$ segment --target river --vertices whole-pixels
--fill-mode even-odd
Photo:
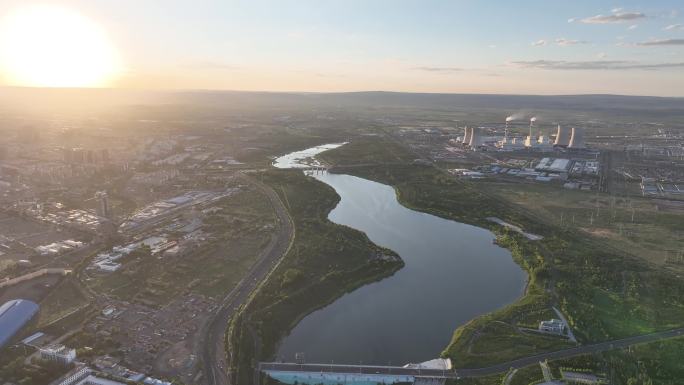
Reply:
[[[449,342],[455,329],[475,317],[493,311],[513,302],[523,293],[527,275],[513,260],[509,252],[493,243],[494,234],[484,229],[408,209],[399,203],[392,187],[349,175],[318,172],[311,176],[333,187],[342,199],[329,215],[331,222],[349,226],[365,233],[374,243],[397,252],[405,262],[405,267],[389,278],[362,287],[341,297],[331,304],[306,316],[281,343],[276,359],[292,362],[296,353],[304,353],[306,362],[393,365],[421,362],[438,357]],[[312,162],[311,156],[343,144],[334,144],[316,147],[287,155],[276,160],[274,166],[282,168],[300,168]]]

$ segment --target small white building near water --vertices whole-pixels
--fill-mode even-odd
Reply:
[[[559,335],[565,335],[565,325],[563,321],[558,319],[554,319],[550,320],[546,320],[540,322],[538,330],[541,332]]]

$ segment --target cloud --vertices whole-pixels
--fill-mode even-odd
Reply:
[[[589,42],[584,41],[569,39],[562,38],[558,38],[554,42],[559,46],[569,46],[581,44],[586,44]]]
[[[578,21],[585,24],[606,24],[621,23],[641,19],[646,17],[645,13],[637,12],[625,12],[621,9],[613,9],[612,14],[608,15],[598,15],[585,18]]]
[[[684,30],[684,24],[674,24],[666,26],[663,30],[670,30],[668,31],[675,30]]]
[[[532,46],[543,46],[547,45],[547,41],[543,39],[541,39],[537,41],[531,43]]]
[[[634,30],[638,28],[638,25],[636,24],[632,24],[634,25],[630,25],[628,28],[628,30]]]
[[[575,18],[570,18],[566,21],[569,23],[573,23],[577,21],[579,19]]]
[[[659,40],[653,40],[645,42],[639,43],[636,44],[639,46],[665,46],[680,45],[684,45],[684,39],[663,39]]]
[[[413,67],[414,70],[429,72],[438,73],[450,73],[463,71],[463,69],[462,68],[454,67],[436,67],[426,66],[423,66],[419,67]]]
[[[654,70],[672,68],[684,68],[684,62],[664,63],[650,63],[652,64],[628,61],[612,61],[608,60],[590,61],[563,61],[541,60],[533,61],[513,61],[508,64],[519,68],[551,70]]]

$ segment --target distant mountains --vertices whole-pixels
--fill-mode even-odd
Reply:
[[[564,95],[554,96],[532,95],[453,94],[382,92],[312,93],[243,92],[239,91],[143,91],[112,89],[42,89],[1,87],[0,92],[0,108],[12,110],[36,109],[69,110],[108,108],[126,105],[152,105],[179,104],[200,105],[231,109],[247,108],[348,107],[379,108],[385,107],[443,109],[501,109],[510,111],[521,110],[552,110],[603,111],[615,113],[622,111],[633,113],[671,113],[684,116],[684,98],[611,95]]]

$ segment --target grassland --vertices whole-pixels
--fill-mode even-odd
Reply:
[[[291,248],[279,266],[244,309],[233,319],[229,333],[229,343],[232,360],[232,370],[237,383],[251,383],[254,362],[272,358],[280,340],[299,320],[314,310],[330,303],[342,295],[366,283],[388,276],[404,265],[399,258],[385,259],[379,256],[395,255],[391,251],[376,246],[362,233],[348,227],[335,224],[327,220],[327,215],[338,203],[339,197],[332,188],[304,175],[299,171],[274,170],[262,173],[259,177],[277,192],[288,208],[293,220],[296,235]]]
[[[561,369],[568,368],[577,371],[585,371],[606,378],[610,384],[619,385],[679,385],[684,377],[684,363],[681,358],[684,351],[684,338],[680,338],[645,344],[638,345],[626,350],[619,350],[581,356],[569,359],[549,361],[549,366],[555,379],[561,378]],[[510,385],[525,385],[537,382],[543,378],[539,365],[532,365],[516,372]]]
[[[586,192],[562,189],[558,187],[541,184],[519,183],[514,184],[489,181],[479,183],[483,188],[493,191],[497,195],[553,221],[559,226],[570,227],[588,233],[613,247],[626,253],[635,255],[658,265],[668,265],[673,268],[681,267],[683,262],[678,258],[684,251],[684,211],[662,211],[654,200],[640,197],[617,197]]]
[[[66,277],[40,302],[41,311],[40,311],[37,325],[39,328],[54,322],[88,305],[89,301],[77,282],[71,277]]]
[[[417,156],[408,152],[406,148],[396,141],[390,140],[385,136],[373,135],[366,135],[359,141],[353,141],[344,146],[344,149],[339,151],[328,151],[320,154],[317,158],[332,164],[339,166],[352,166],[374,164],[406,164],[415,160]],[[372,147],[374,151],[367,151]]]
[[[499,234],[499,242],[510,249],[514,258],[528,272],[530,279],[526,296],[503,310],[480,317],[457,329],[451,342],[442,355],[451,358],[457,367],[476,367],[512,359],[547,350],[554,350],[567,346],[566,342],[520,332],[516,327],[533,324],[546,315],[553,304],[564,313],[580,342],[601,341],[672,328],[684,325],[684,283],[674,274],[614,247],[583,231],[558,225],[555,218],[525,209],[492,193],[485,186],[456,180],[437,168],[410,164],[383,164],[364,167],[338,167],[335,171],[354,175],[394,186],[401,203],[408,207],[447,218],[488,228]],[[352,151],[359,163],[374,159],[381,150],[378,140],[370,141],[361,140],[325,153],[326,160],[334,164],[344,162],[344,151]],[[543,235],[544,240],[534,242],[495,226],[485,220],[490,216],[496,216],[521,227],[527,231]]]

